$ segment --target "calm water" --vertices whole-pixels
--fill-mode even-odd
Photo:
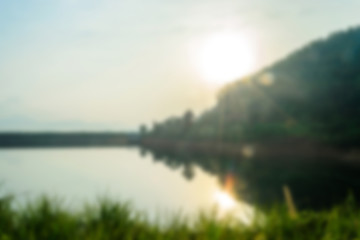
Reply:
[[[137,148],[108,148],[58,149],[22,149],[0,150],[0,177],[4,184],[1,193],[8,191],[15,194],[20,203],[37,197],[42,194],[64,197],[66,204],[75,207],[81,205],[85,202],[94,202],[97,197],[106,195],[114,199],[131,200],[135,205],[136,209],[146,211],[150,217],[173,213],[180,210],[188,214],[195,213],[201,209],[212,207],[216,202],[213,195],[221,188],[218,178],[205,172],[198,167],[193,167],[192,170],[195,176],[191,181],[184,177],[184,167],[170,168],[162,162],[156,161],[151,155],[143,156]]]
[[[260,207],[270,207],[276,204],[284,204],[284,185],[289,188],[298,209],[327,209],[342,203],[352,194],[356,199],[360,199],[360,165],[358,161],[333,158],[321,158],[314,156],[302,157],[297,154],[282,156],[257,156],[256,151],[252,157],[230,156],[211,154],[201,154],[183,149],[176,151],[156,148],[158,149],[150,149],[157,160],[165,163],[170,167],[184,166],[187,170],[185,175],[188,179],[192,179],[192,167],[199,166],[206,171],[217,175],[224,186],[231,175],[233,189],[239,199]]]
[[[360,165],[341,161],[335,161],[328,159],[301,159],[297,157],[275,158],[251,158],[245,159],[211,155],[203,156],[184,151],[178,153],[162,151],[153,151],[146,155],[139,148],[85,148],[7,149],[0,150],[0,179],[4,183],[0,190],[0,195],[7,191],[15,194],[20,203],[37,197],[42,194],[63,197],[67,206],[77,208],[87,202],[95,202],[99,196],[107,196],[116,200],[129,200],[134,204],[136,209],[147,212],[150,218],[166,215],[170,215],[180,210],[186,214],[196,213],[201,209],[207,209],[216,205],[225,212],[230,212],[245,220],[251,218],[251,205],[266,206],[284,202],[283,187],[288,186],[298,208],[306,208],[318,209],[331,207],[344,201],[351,191],[356,198],[360,200]],[[231,183],[231,189],[238,200],[231,202],[220,194],[227,188],[227,183]]]

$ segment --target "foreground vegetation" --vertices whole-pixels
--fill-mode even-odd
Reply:
[[[0,240],[19,239],[59,239],[63,240],[68,239],[160,239],[248,239],[255,240],[278,239],[305,239],[309,240],[332,239],[360,239],[360,211],[352,198],[342,205],[329,210],[319,212],[307,211],[302,211],[296,214],[288,214],[286,207],[274,207],[270,210],[264,211],[266,215],[266,221],[256,221],[250,226],[246,226],[230,218],[217,221],[213,214],[201,213],[194,218],[194,222],[190,225],[188,219],[179,215],[175,216],[163,226],[149,222],[144,214],[136,212],[129,203],[121,203],[105,199],[100,200],[96,205],[86,205],[82,211],[75,212],[66,210],[59,201],[45,197],[21,207],[13,208],[14,200],[10,195],[0,198]]]

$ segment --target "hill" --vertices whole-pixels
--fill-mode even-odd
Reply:
[[[216,106],[195,118],[190,110],[180,117],[171,117],[160,123],[155,123],[151,130],[143,135],[146,142],[165,140],[192,142],[208,142],[226,144],[260,144],[271,143],[313,146],[328,146],[329,148],[352,149],[359,147],[360,141],[360,42],[360,28],[351,28],[351,29],[333,34],[327,38],[316,41],[295,52],[284,59],[250,76],[243,78],[224,87],[219,93]]]

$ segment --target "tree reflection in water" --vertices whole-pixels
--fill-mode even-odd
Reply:
[[[152,148],[148,149],[154,157],[155,161],[161,161],[171,168],[176,169],[183,168],[183,176],[190,180],[195,177],[194,166],[196,165],[211,174],[217,175],[226,192],[233,194],[237,198],[250,204],[254,204],[260,207],[268,207],[274,204],[280,204],[284,203],[283,188],[284,184],[289,187],[293,196],[294,202],[299,209],[325,209],[342,202],[348,197],[350,193],[356,197],[360,197],[360,179],[358,178],[360,171],[360,166],[339,160],[335,159],[303,158],[296,156],[283,158],[279,157],[266,158],[264,157],[259,158],[255,156],[251,158],[244,157],[242,158],[231,157],[218,154],[200,154],[182,149],[178,151]]]

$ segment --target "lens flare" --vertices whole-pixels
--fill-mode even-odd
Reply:
[[[233,193],[234,187],[234,179],[233,175],[229,174],[226,176],[225,183],[225,191],[231,193]]]

